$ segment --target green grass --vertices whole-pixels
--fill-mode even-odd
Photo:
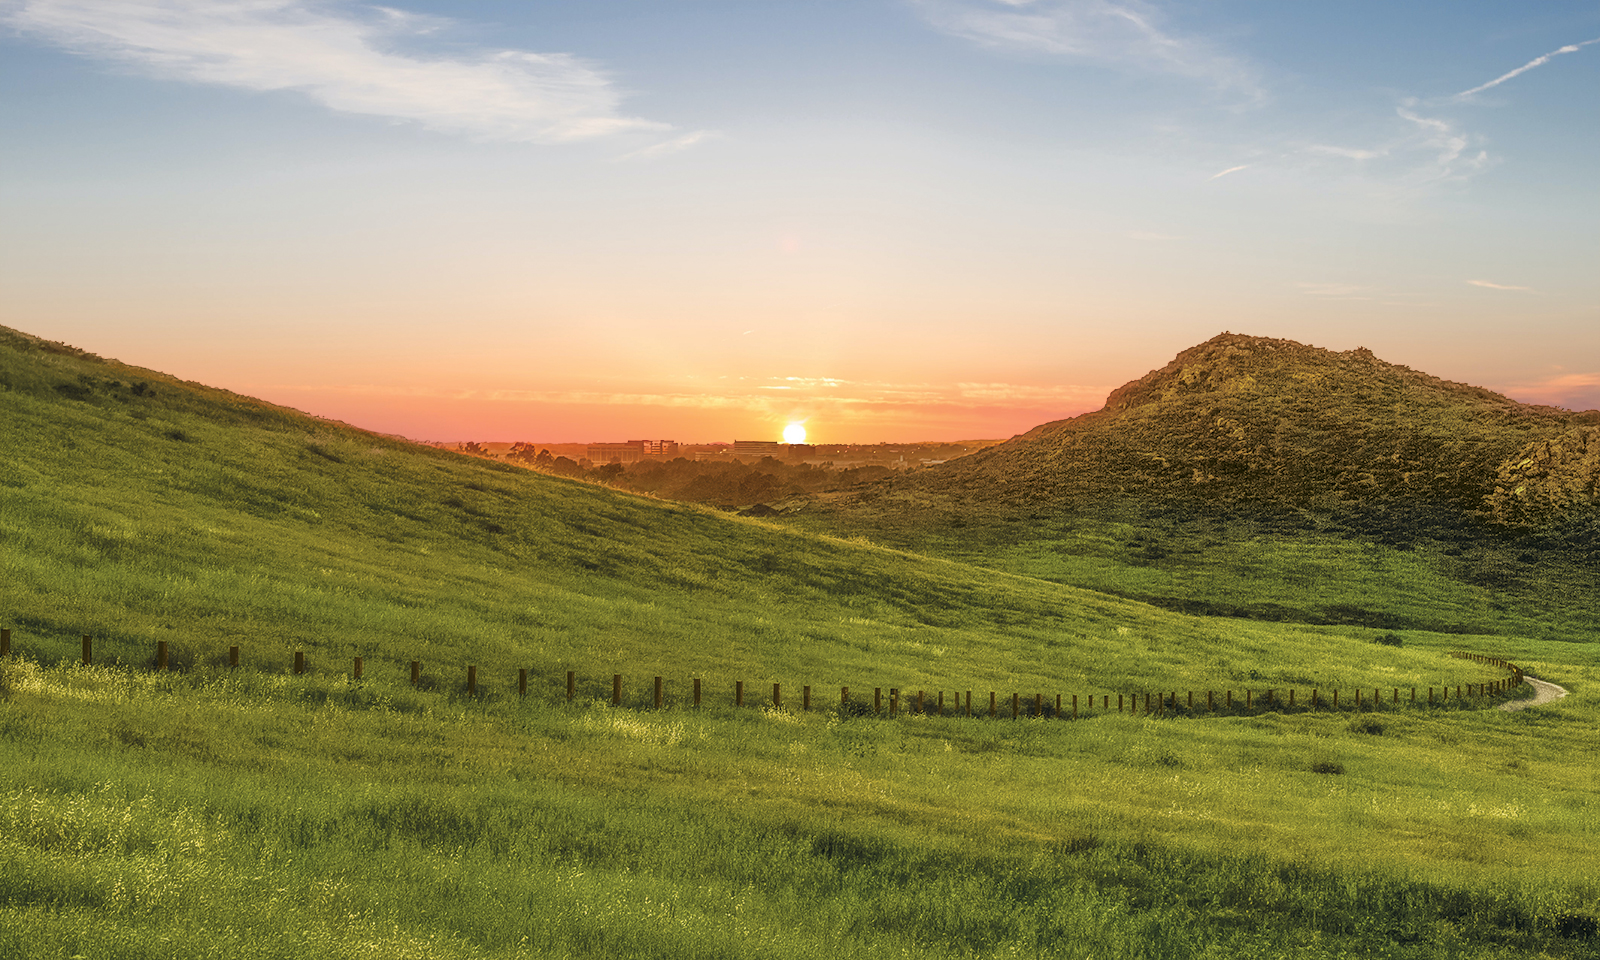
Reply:
[[[501,678],[523,666],[546,678],[574,668],[589,679],[665,674],[793,685],[1077,692],[1226,686],[1405,686],[1476,682],[1492,677],[1439,660],[1431,651],[1373,647],[1378,630],[1279,626],[1189,618],[1097,593],[606,490],[361,433],[186,385],[170,384],[144,372],[157,396],[133,396],[115,386],[134,378],[98,375],[86,399],[65,399],[45,383],[1,393],[0,446],[19,454],[8,459],[0,508],[0,612],[15,629],[15,646],[48,662],[76,654],[78,636],[92,633],[101,659],[145,663],[164,639],[178,664],[215,663],[235,644],[253,664],[286,669],[296,649],[306,649],[316,668],[341,670],[358,654],[378,669],[421,660],[433,676],[459,675],[469,663]],[[80,383],[95,367],[75,358],[0,352],[13,367],[8,379]]]
[[[1095,514],[1080,509],[1026,521],[977,513],[961,519],[930,509],[925,523],[901,524],[875,506],[824,506],[787,521],[797,528],[819,533],[865,529],[875,540],[898,548],[1147,602],[1171,610],[1258,620],[1481,635],[1528,636],[1587,643],[1600,634],[1600,588],[1595,561],[1533,531],[1488,530],[1477,540],[1467,530],[1443,542],[1425,534],[1417,542],[1376,522],[1353,530],[1334,515],[1315,513],[1266,520],[1198,507],[1142,508],[1133,504],[1110,505]]]
[[[1599,810],[1589,771],[1571,764],[1570,752],[1600,746],[1571,706],[1547,713],[1377,714],[1382,730],[1330,715],[1163,721],[1114,717],[1072,722],[860,718],[747,709],[642,711],[497,698],[481,702],[394,685],[203,670],[180,676],[13,662],[4,668],[5,803],[0,806],[0,947],[8,956],[409,955],[813,956],[888,951],[940,956],[1217,956],[1336,955],[1583,956],[1587,947],[1556,934],[1600,899],[1591,868]],[[1312,772],[1332,761],[1343,775]]]
[[[1593,648],[1498,624],[1493,635],[1188,616],[1112,595],[1130,588],[1109,572],[1104,592],[875,545],[633,496],[419,447],[12,337],[0,347],[0,613],[18,655],[0,667],[0,956],[1105,956],[1595,956],[1585,925],[1600,906],[1594,757],[1600,749]],[[1560,705],[1519,713],[1464,708],[1059,720],[861,716],[831,708],[842,684],[863,700],[873,687],[1034,694],[1470,684],[1499,674],[1443,654],[1461,648],[1505,656],[1574,690]],[[1329,580],[1347,560],[1302,544],[1317,603],[1358,588]],[[668,710],[645,709],[652,675],[668,679]],[[157,640],[168,642],[176,672],[148,671]],[[74,666],[81,633],[94,635],[97,667]],[[626,675],[628,707],[607,705],[612,673]],[[706,707],[685,708],[690,677],[706,679]],[[772,682],[783,682],[789,711],[762,709]],[[478,665],[482,696],[464,696],[465,665]],[[812,684],[818,711],[797,714],[800,685]],[[580,673],[578,704],[561,695],[566,670]],[[516,669],[530,669],[532,696],[514,695]],[[730,707],[733,681],[746,681],[748,709]],[[294,650],[308,651],[309,675],[289,674]],[[405,682],[411,659],[425,663],[422,689]],[[361,684],[347,676],[355,655],[366,660]],[[223,667],[237,643],[245,668]]]

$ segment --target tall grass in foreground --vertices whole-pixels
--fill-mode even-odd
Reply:
[[[1378,733],[1333,716],[1157,721],[1111,717],[1085,722],[883,719],[766,710],[622,711],[601,703],[482,702],[375,682],[203,670],[163,675],[11,660],[0,671],[0,955],[12,957],[968,956],[972,957],[1593,956],[1595,940],[1580,937],[1600,898],[1592,870],[1598,810],[1590,769],[1574,753],[1596,747],[1593,724],[1494,713],[1387,717]],[[1341,777],[1312,772],[1328,758],[1345,767]]]

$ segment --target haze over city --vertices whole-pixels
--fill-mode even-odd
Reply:
[[[780,439],[795,425],[814,443],[1002,437],[1099,406],[1108,391],[1225,329],[1343,349],[1366,346],[1385,359],[1538,403],[1600,407],[1595,90],[1600,88],[1600,11],[1592,3],[1233,5],[1057,0],[918,0],[840,4],[165,2],[10,1],[0,5],[0,300],[6,325],[381,432],[431,440]]]

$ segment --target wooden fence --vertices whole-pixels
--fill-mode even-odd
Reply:
[[[999,700],[997,691],[989,691],[986,706],[980,701],[976,716],[1075,719],[1114,713],[1160,716],[1188,716],[1310,710],[1370,710],[1422,705],[1422,687],[1391,687],[1387,696],[1381,687],[1350,690],[1309,688],[1309,698],[1301,688],[1233,689],[1229,688],[1180,691],[1132,691],[1079,694],[1010,693],[1009,704]],[[883,687],[874,687],[870,712],[863,700],[852,700],[849,686],[839,687],[839,708],[849,712],[974,717],[973,690],[953,690],[953,704],[947,709],[944,690],[911,692],[890,687],[885,698]],[[1469,652],[1454,652],[1448,655],[1504,670],[1509,676],[1492,682],[1453,685],[1426,688],[1426,706],[1472,702],[1480,704],[1508,693],[1523,683],[1523,670],[1507,660]],[[613,706],[638,705],[625,695],[624,675],[611,675],[610,701]],[[649,703],[654,710],[669,705],[665,677],[654,676]],[[155,671],[170,670],[167,641],[158,641],[151,662]],[[465,666],[464,689],[469,697],[480,697],[477,665]],[[577,671],[565,671],[565,701],[572,702],[579,696]],[[703,678],[691,678],[692,698],[686,705],[703,706]],[[410,685],[424,686],[422,661],[409,662]],[[781,683],[771,683],[770,708],[785,710]],[[737,680],[732,689],[732,706],[745,707],[745,681]],[[309,669],[304,650],[293,653],[293,674],[304,675]],[[93,665],[93,637],[82,635],[82,664]],[[0,629],[0,657],[11,656],[11,629]],[[528,695],[528,668],[517,670],[517,696]],[[801,686],[801,712],[812,711],[812,686]],[[351,678],[364,679],[363,657],[352,659]],[[232,670],[240,667],[240,646],[230,646],[228,661]]]

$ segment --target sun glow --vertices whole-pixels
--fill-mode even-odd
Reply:
[[[805,442],[806,436],[806,430],[803,424],[799,423],[790,423],[783,429],[783,438],[786,443],[791,444],[800,444]]]

